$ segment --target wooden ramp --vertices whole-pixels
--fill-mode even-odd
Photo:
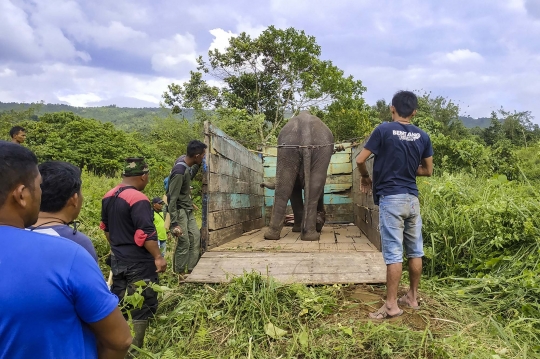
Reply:
[[[289,283],[322,284],[349,283],[384,283],[386,279],[386,267],[381,254],[361,232],[355,225],[343,225],[333,226],[324,226],[319,242],[304,242],[299,239],[299,233],[293,233],[290,227],[284,227],[280,240],[272,241],[263,239],[265,228],[247,233],[225,244],[204,253],[194,270],[187,278],[186,282],[220,283],[228,281],[234,277],[253,270],[265,275],[269,275],[282,282]]]

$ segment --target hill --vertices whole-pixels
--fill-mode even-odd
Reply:
[[[180,119],[186,118],[191,123],[194,116],[194,110],[190,109],[184,109],[180,115],[171,115],[169,109],[154,107],[137,108],[125,107],[118,107],[114,105],[95,107],[77,107],[64,104],[23,103],[17,103],[13,102],[9,103],[0,102],[0,112],[26,110],[31,107],[36,109],[35,115],[39,116],[47,113],[64,112],[72,112],[82,117],[95,119],[104,122],[111,122],[118,128],[125,130],[138,130],[146,128],[156,117],[163,118],[170,116]],[[489,127],[490,123],[490,118],[476,118],[460,116],[459,118],[467,128],[472,128],[476,127],[485,128]]]
[[[477,119],[467,116],[468,117],[462,116],[459,117],[459,118],[467,128],[476,128],[474,127],[486,128],[490,126],[491,120],[490,118],[485,117],[479,118],[475,118]]]
[[[13,110],[15,111],[26,110],[32,107],[36,110],[35,113],[38,116],[48,113],[65,112],[72,112],[82,117],[95,119],[100,121],[113,123],[116,127],[125,130],[134,130],[147,128],[152,122],[155,117],[164,118],[171,116],[181,119],[184,118],[191,122],[194,115],[193,110],[185,109],[180,115],[171,115],[169,110],[164,108],[137,108],[119,107],[113,105],[98,107],[78,107],[62,104],[24,103],[6,103],[0,102],[0,113]]]

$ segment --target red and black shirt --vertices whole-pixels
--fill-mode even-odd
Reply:
[[[149,240],[157,241],[157,235],[153,220],[153,214],[150,202],[144,194],[133,187],[122,185],[118,185],[105,194],[102,200],[102,211],[100,228],[109,234],[110,241],[112,252],[118,260],[129,262],[147,262],[154,261],[153,257],[144,246],[144,243]]]

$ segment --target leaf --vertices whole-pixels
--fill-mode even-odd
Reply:
[[[309,337],[307,331],[305,331],[305,330],[301,332],[298,337],[298,342],[299,342],[301,346],[305,347],[308,345]]]
[[[132,284],[138,287],[142,287],[147,285],[147,284],[144,280],[140,280]]]
[[[278,339],[282,337],[287,334],[287,331],[277,327],[273,324],[269,322],[269,323],[266,324],[264,328],[267,335],[274,339]]]
[[[299,316],[304,316],[302,315],[308,314],[309,310],[306,308],[304,308],[299,314]]]
[[[352,328],[350,327],[343,327],[341,328],[344,333],[350,336],[354,335],[353,334]]]

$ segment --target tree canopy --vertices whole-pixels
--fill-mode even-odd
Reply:
[[[283,30],[270,26],[256,39],[245,33],[229,39],[229,46],[223,51],[216,49],[209,52],[207,61],[199,56],[198,63],[198,71],[192,72],[190,80],[180,85],[172,83],[163,96],[165,104],[171,107],[174,114],[184,108],[215,110],[223,108],[245,110],[248,116],[264,116],[264,121],[255,121],[257,133],[261,144],[271,143],[288,118],[302,109],[313,108],[324,109],[338,102],[360,101],[363,105],[362,93],[366,90],[360,81],[348,76],[330,61],[321,59],[321,49],[315,38],[293,28]],[[221,87],[209,85],[209,80],[219,80]]]

